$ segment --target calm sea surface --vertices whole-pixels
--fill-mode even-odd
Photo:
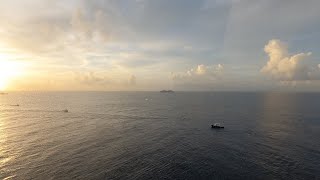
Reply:
[[[60,92],[38,93],[34,92],[16,93],[12,92],[7,95],[0,95],[0,179],[37,179],[41,180],[54,179],[320,179],[320,94],[312,93],[247,93],[191,92],[162,93],[156,92]],[[211,129],[210,125],[218,121],[224,125],[225,129]],[[62,111],[68,109],[68,114]]]

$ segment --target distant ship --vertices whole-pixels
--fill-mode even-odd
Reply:
[[[9,93],[4,92],[0,92],[0,95],[7,95]]]
[[[174,93],[174,91],[172,90],[162,90],[159,92],[164,93]]]

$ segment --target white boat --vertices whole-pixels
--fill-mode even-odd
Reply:
[[[220,123],[216,123],[212,125],[211,124],[211,128],[216,128],[217,129],[224,128],[224,126],[221,126]]]

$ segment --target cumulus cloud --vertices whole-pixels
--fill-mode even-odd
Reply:
[[[205,74],[206,73],[206,69],[207,69],[205,65],[201,64],[200,66],[199,64],[196,70],[196,73],[200,75]]]
[[[114,83],[109,79],[109,78],[105,76],[99,75],[93,72],[84,72],[80,73],[74,73],[74,78],[75,80],[88,85],[106,85]]]
[[[131,75],[115,74],[112,77],[111,75],[107,76],[104,72],[96,72],[89,71],[85,72],[72,72],[72,76],[74,81],[72,81],[69,79],[65,78],[64,80],[68,80],[70,83],[73,82],[75,86],[78,86],[84,89],[92,90],[91,89],[103,90],[107,88],[111,90],[126,90],[130,89],[135,88],[137,80],[136,76],[132,74],[133,75]],[[113,78],[116,77],[118,78]]]
[[[273,78],[282,81],[293,81],[314,80],[320,78],[319,73],[319,68],[313,68],[308,61],[308,60],[312,54],[311,52],[306,53],[302,53],[291,55],[289,55],[288,50],[288,46],[284,43],[277,39],[273,39],[268,42],[268,44],[264,47],[264,51],[268,54],[269,58],[267,63],[261,70],[262,73],[269,75]]]
[[[222,72],[223,70],[223,66],[220,64],[212,66],[208,66],[201,64],[199,65],[198,65],[196,69],[190,69],[192,70],[188,71],[189,75],[190,73],[192,74],[194,73],[198,75],[203,75],[207,74],[208,76],[208,74],[213,75],[217,75],[217,74]]]
[[[216,65],[208,66],[201,64],[199,65],[197,65],[197,67],[191,69],[185,72],[175,73],[171,73],[171,79],[177,82],[181,82],[186,83],[190,82],[191,83],[209,83],[209,82],[218,78],[221,77],[222,73],[223,73],[224,69],[223,65],[220,64]]]

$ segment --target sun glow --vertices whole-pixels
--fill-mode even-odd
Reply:
[[[9,60],[12,58],[10,56],[2,54],[0,54],[0,91],[6,90],[9,89],[9,85],[13,80],[21,75],[23,70],[23,65],[13,60]]]

